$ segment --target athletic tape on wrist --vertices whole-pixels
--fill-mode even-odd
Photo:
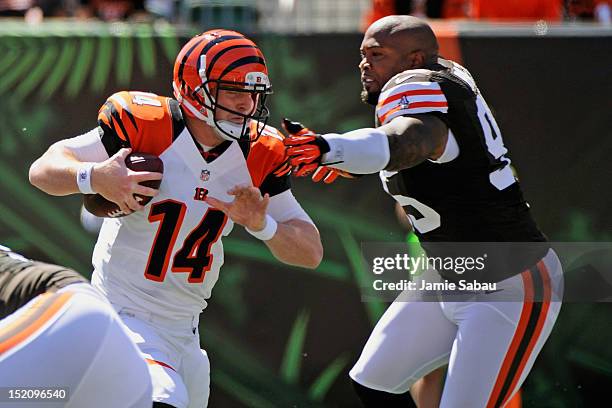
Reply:
[[[86,163],[80,167],[77,171],[76,176],[77,185],[80,192],[84,194],[95,194],[92,188],[91,183],[91,177],[92,169],[95,163]]]
[[[247,228],[246,229],[247,232],[256,238],[265,241],[272,239],[276,232],[278,227],[278,223],[270,215],[266,214],[266,221],[265,225],[263,229],[259,231],[254,231]]]

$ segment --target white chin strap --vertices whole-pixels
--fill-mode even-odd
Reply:
[[[225,140],[234,141],[242,136],[241,132],[243,131],[243,126],[244,125],[225,120],[219,120],[215,122],[213,118],[213,112],[206,107],[207,115],[204,115],[188,102],[183,99],[182,104],[197,118],[203,121],[215,130],[218,135]],[[250,119],[248,119],[244,129],[249,129],[250,125]]]
[[[206,106],[215,106],[216,100],[214,104],[211,98],[208,97],[208,92],[202,92],[201,94],[205,100],[205,107],[206,115],[201,115],[201,117],[208,125],[214,129],[219,136],[225,140],[234,141],[242,136],[241,132],[243,131],[243,124],[239,124],[224,120],[214,120],[214,112]],[[246,125],[248,129],[248,120]]]
[[[234,141],[241,138],[243,130],[248,129],[250,124],[250,119],[248,119],[245,124],[238,124],[230,121],[224,120],[218,120],[215,124],[214,120],[212,126],[215,130],[219,136],[226,140]],[[232,137],[228,136],[231,135]]]

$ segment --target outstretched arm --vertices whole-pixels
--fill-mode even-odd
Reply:
[[[278,223],[277,231],[273,238],[264,242],[277,259],[287,264],[299,266],[307,268],[314,269],[320,264],[323,254],[323,250],[319,233],[314,225],[306,221],[298,219]]]
[[[333,134],[302,136],[290,136],[285,141],[291,165],[298,168],[310,165],[324,165],[357,174],[375,173],[381,170],[395,171],[415,166],[427,159],[436,160],[444,153],[448,136],[448,128],[442,120],[431,114],[417,114],[419,115],[401,116],[378,128],[364,128],[342,134]]]

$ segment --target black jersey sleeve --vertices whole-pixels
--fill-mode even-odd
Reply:
[[[0,320],[12,313],[40,294],[50,291],[54,291],[74,283],[86,283],[87,281],[82,275],[71,269],[62,266],[29,260],[7,250],[0,249]]]

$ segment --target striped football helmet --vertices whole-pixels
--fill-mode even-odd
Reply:
[[[173,83],[174,95],[181,104],[186,114],[204,121],[216,130],[219,135],[227,140],[238,140],[244,138],[255,140],[259,137],[268,119],[269,111],[265,103],[267,95],[272,93],[265,60],[263,54],[256,44],[238,32],[228,30],[214,29],[203,33],[191,39],[180,51],[174,64]],[[250,93],[255,103],[252,111],[246,115],[217,103],[219,90],[237,91]],[[216,119],[217,109],[222,109],[243,118],[242,124]],[[251,120],[259,121],[256,132],[248,132]]]

